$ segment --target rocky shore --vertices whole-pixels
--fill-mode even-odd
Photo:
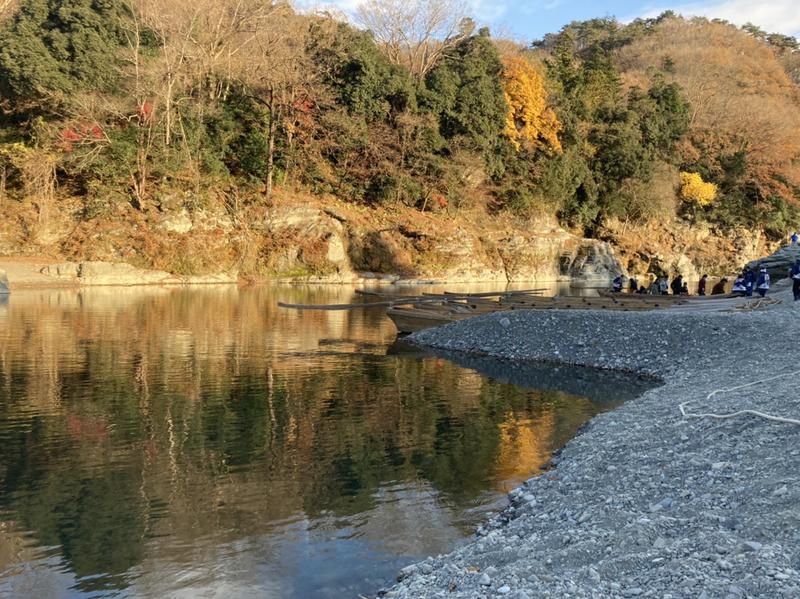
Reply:
[[[27,276],[26,285],[92,285],[91,278],[114,276],[122,284],[153,284],[153,279],[197,283],[204,278],[240,278],[244,280],[313,284],[318,283],[371,284],[436,282],[497,284],[562,281],[589,287],[607,284],[620,273],[638,278],[643,284],[651,274],[680,275],[693,282],[703,274],[728,277],[745,263],[774,251],[777,243],[760,232],[747,229],[718,230],[710,225],[676,220],[632,224],[610,218],[592,239],[583,237],[581,231],[565,229],[555,218],[542,215],[528,220],[478,207],[451,214],[443,210],[431,212],[403,206],[363,206],[335,198],[279,193],[268,211],[256,203],[234,210],[213,203],[202,208],[192,198],[172,198],[164,208],[143,214],[131,207],[86,221],[83,198],[59,201],[59,211],[42,220],[30,214],[22,218],[17,204],[0,205],[0,256],[33,261],[43,258],[58,271],[50,280],[40,281],[39,271]],[[122,264],[158,272],[152,275],[139,272],[114,272],[97,273],[96,265]],[[20,285],[19,275],[11,268],[8,275],[12,288]],[[195,207],[180,207],[183,200]]]
[[[661,379],[664,384],[594,420],[554,458],[554,469],[511,493],[509,508],[478,530],[476,538],[457,551],[403,569],[400,584],[382,594],[387,597],[505,597],[517,599],[540,597],[634,597],[685,598],[798,597],[800,588],[800,426],[745,415],[729,419],[685,418],[679,408],[685,401],[688,412],[728,413],[747,408],[789,418],[800,418],[797,347],[800,336],[800,309],[796,309],[786,286],[775,294],[784,301],[770,310],[732,313],[645,313],[545,311],[489,315],[414,334],[413,341],[424,346],[514,360],[539,360],[637,372]]]

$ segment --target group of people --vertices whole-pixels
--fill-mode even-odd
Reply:
[[[732,293],[744,295],[748,297],[753,296],[754,292],[758,293],[762,298],[765,297],[770,288],[771,280],[766,268],[761,268],[757,276],[751,268],[747,267],[735,278],[732,289]]]
[[[628,278],[628,289],[630,293],[656,295],[669,295],[671,290],[672,295],[689,295],[690,293],[687,283],[683,281],[682,275],[678,275],[671,283],[666,276],[653,279],[648,287],[643,286],[639,286],[637,281],[634,277]],[[612,287],[612,291],[617,292],[622,292],[624,285],[624,277],[620,275],[613,280]],[[706,274],[701,281],[701,287],[702,291],[701,295],[705,295],[705,283],[707,276]]]
[[[684,281],[682,276],[678,275],[670,282],[666,276],[653,279],[648,287],[640,286],[634,277],[629,278],[628,283],[629,293],[656,295],[690,295],[688,283]],[[765,297],[770,288],[770,276],[765,267],[761,268],[758,274],[747,266],[735,280],[733,284],[732,293],[738,293],[749,297],[756,293],[763,297]],[[800,259],[798,259],[790,272],[790,276],[793,280],[793,287],[795,300],[800,299]],[[723,277],[711,289],[710,295],[721,295],[726,293],[725,289],[728,279]],[[697,295],[702,296],[707,295],[708,283],[709,276],[705,273],[698,282]],[[620,275],[613,280],[612,291],[622,293],[624,285],[624,277]]]
[[[757,272],[748,266],[736,277],[733,283],[731,293],[743,296],[750,297],[757,293],[761,298],[766,297],[771,285],[771,278],[766,268],[762,267]],[[654,295],[691,295],[686,281],[679,275],[670,282],[666,276],[656,277],[651,281],[648,287],[638,285],[636,278],[632,277],[628,279],[628,289],[630,293]],[[800,301],[800,257],[798,257],[787,273],[792,282],[794,301]],[[729,280],[723,277],[712,287],[710,295],[722,295],[726,293],[726,286]],[[697,296],[706,296],[709,276],[705,273],[698,282]],[[612,292],[623,292],[625,277],[619,275],[612,281]],[[800,244],[800,235],[795,231],[790,238],[792,247]]]

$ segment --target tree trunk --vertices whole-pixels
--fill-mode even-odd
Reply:
[[[274,90],[272,87],[269,92],[269,103],[268,108],[269,116],[267,160],[266,187],[266,197],[267,205],[271,204],[272,199],[274,164],[274,151],[276,127],[276,116]]]
[[[173,81],[172,74],[169,72],[167,86],[165,106],[165,145],[170,146],[172,134],[172,107]]]

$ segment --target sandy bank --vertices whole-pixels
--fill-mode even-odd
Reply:
[[[800,419],[799,375],[784,376],[799,369],[797,344],[800,337],[800,307],[787,300],[780,307],[765,312],[694,314],[591,312],[524,312],[490,315],[415,334],[415,342],[445,350],[485,354],[512,360],[547,360],[645,373],[662,378],[666,384],[596,419],[561,452],[550,475],[533,479],[511,494],[511,507],[479,530],[476,539],[453,553],[404,569],[402,582],[385,594],[391,597],[692,597],[800,597],[800,427],[744,416],[728,420],[684,419],[678,405],[691,399],[690,410],[721,413],[747,408]],[[777,380],[707,397],[712,390],[729,388],[777,376]]]

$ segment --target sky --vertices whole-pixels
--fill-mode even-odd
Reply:
[[[480,25],[489,25],[495,34],[516,39],[527,43],[550,32],[556,32],[564,25],[574,20],[584,20],[597,17],[615,16],[622,21],[628,21],[638,17],[653,17],[666,10],[673,10],[685,16],[702,16],[725,19],[739,25],[752,22],[768,32],[774,32],[800,36],[800,9],[798,0],[699,0],[691,1],[649,0],[645,2],[635,2],[620,0],[466,0],[472,8],[472,13]],[[344,12],[352,14],[360,0],[324,0],[328,5],[332,5]],[[298,7],[305,8],[322,4],[313,0],[297,0]]]

